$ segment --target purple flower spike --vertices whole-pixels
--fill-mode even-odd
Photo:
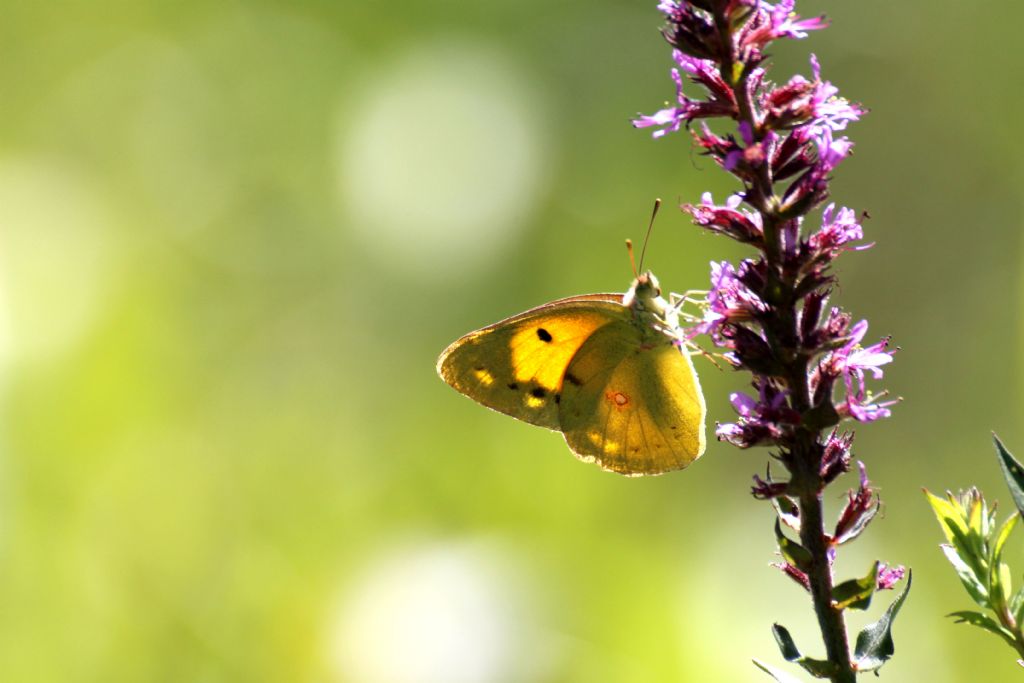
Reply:
[[[734,392],[729,398],[737,420],[716,426],[717,438],[744,450],[763,445],[790,476],[784,481],[754,476],[752,496],[773,502],[779,520],[800,536],[797,541],[776,531],[782,562],[774,565],[811,593],[828,657],[828,677],[835,682],[852,683],[864,662],[852,662],[843,610],[866,605],[867,598],[850,590],[864,590],[863,581],[835,582],[832,566],[838,547],[855,540],[878,514],[879,500],[861,464],[859,484],[848,493],[831,535],[821,528],[823,490],[850,470],[854,433],[840,430],[841,421],[871,422],[889,416],[894,401],[868,388],[894,359],[888,337],[863,347],[868,322],[852,323],[851,315],[828,302],[838,283],[833,264],[841,255],[866,249],[862,219],[853,209],[830,204],[822,209],[820,225],[812,228],[806,219],[830,197],[832,176],[853,148],[845,131],[867,111],[839,95],[839,89],[823,77],[817,57],[810,55],[810,76],[770,77],[769,49],[776,39],[802,39],[828,25],[823,17],[801,18],[796,12],[796,0],[661,0],[658,6],[668,20],[662,33],[673,48],[676,105],[634,120],[635,127],[652,127],[656,138],[686,127],[699,151],[735,180],[735,193],[720,205],[706,192],[698,204],[684,203],[680,207],[704,231],[733,239],[756,252],[737,262],[712,261],[710,287],[697,320],[684,332],[687,340],[706,337],[736,369],[750,373],[753,393]],[[876,588],[889,589],[903,576],[904,569],[879,563]]]

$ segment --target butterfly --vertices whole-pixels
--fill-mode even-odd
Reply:
[[[635,277],[626,294],[587,294],[556,300],[465,335],[446,348],[437,362],[438,373],[449,385],[480,404],[523,421],[562,433],[571,451],[583,461],[595,463],[604,469],[631,476],[650,475],[684,468],[701,456],[705,448],[705,401],[678,322],[678,308],[662,297],[657,279],[649,270]]]

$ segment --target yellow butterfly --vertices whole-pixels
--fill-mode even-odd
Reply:
[[[532,424],[561,432],[574,455],[612,471],[631,476],[657,474],[683,468],[701,456],[705,448],[705,403],[694,367],[685,349],[678,321],[678,309],[663,298],[656,278],[649,270],[636,277],[627,293],[580,295],[554,301],[463,336],[443,351],[436,366],[441,377],[453,388],[485,406]]]

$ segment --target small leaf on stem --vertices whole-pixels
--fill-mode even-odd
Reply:
[[[780,624],[776,623],[772,627],[772,631],[784,659],[791,662],[799,660],[802,656],[800,652],[787,629]]]
[[[780,552],[784,559],[790,564],[806,573],[811,563],[811,553],[804,547],[786,536],[782,530],[780,521],[777,519],[775,525],[775,532]]]
[[[909,592],[912,581],[912,574],[908,572],[906,585],[901,593],[889,606],[879,620],[863,629],[857,636],[855,650],[856,666],[858,671],[866,671],[878,669],[894,654],[894,644],[891,633],[892,623],[903,604]]]
[[[772,626],[772,631],[784,659],[796,663],[817,678],[827,678],[832,676],[837,670],[835,663],[824,660],[813,659],[802,655],[796,645],[787,629],[777,623]]]
[[[863,610],[869,606],[877,586],[879,566],[880,562],[876,561],[867,575],[863,578],[847,580],[836,586],[833,591],[833,604],[837,610],[849,608]]]
[[[795,677],[783,671],[754,658],[753,662],[758,668],[766,673],[779,683],[801,683],[801,681]]]
[[[971,566],[962,560],[956,549],[949,545],[944,544],[940,546],[947,559],[951,564],[971,598],[981,607],[987,608],[991,606],[988,595],[988,590]]]
[[[780,520],[789,527],[799,534],[800,528],[799,507],[795,500],[788,496],[779,496],[772,499],[772,503]]]
[[[993,434],[998,459],[1009,489],[1018,510],[1024,515],[1024,467],[1005,447],[998,437]]]

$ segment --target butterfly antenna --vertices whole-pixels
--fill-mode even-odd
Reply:
[[[646,235],[644,241],[641,253],[640,262],[640,269],[642,270],[646,250],[656,217],[661,205],[661,199],[657,198],[655,201]]]
[[[634,256],[634,252],[632,240],[627,238],[626,240],[626,244],[631,266],[633,272],[634,278],[638,277],[637,273],[636,264]]]

